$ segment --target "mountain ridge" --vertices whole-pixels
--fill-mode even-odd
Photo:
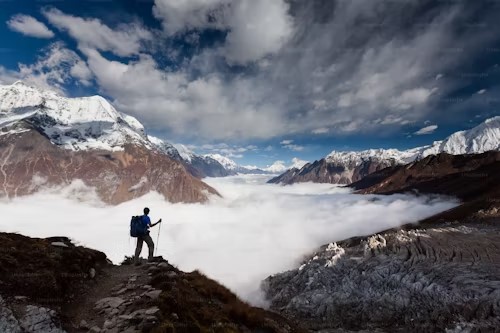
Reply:
[[[141,123],[134,118],[119,112],[108,102],[100,96],[77,98],[66,98],[49,91],[40,90],[17,81],[14,85],[0,86],[0,158],[1,162],[0,175],[0,195],[9,198],[33,193],[47,186],[65,186],[79,179],[86,185],[95,188],[100,200],[110,204],[117,204],[143,195],[151,191],[156,191],[172,202],[206,202],[211,195],[218,195],[217,191],[190,174],[181,163],[172,158],[159,149],[149,140]]]
[[[372,149],[360,151],[333,151],[324,158],[307,164],[300,169],[291,169],[270,180],[269,183],[292,184],[298,182],[311,182],[342,184],[346,185],[360,180],[373,172],[397,165],[402,165],[434,155],[444,152],[456,155],[481,153],[491,150],[500,150],[500,115],[486,120],[472,129],[456,132],[441,141],[436,141],[430,145],[403,150],[393,149]]]

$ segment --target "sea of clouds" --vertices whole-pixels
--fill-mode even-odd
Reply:
[[[265,184],[266,176],[249,175],[206,179],[207,183],[216,188],[224,197],[213,197],[208,204],[172,204],[165,201],[161,195],[153,193],[116,206],[108,206],[99,201],[92,189],[86,188],[80,181],[63,188],[46,190],[29,196],[0,201],[1,212],[0,231],[17,232],[33,237],[66,236],[73,238],[76,243],[103,251],[115,264],[134,252],[135,240],[129,237],[130,216],[140,214],[145,206],[151,209],[150,215],[153,222],[163,218],[157,252],[173,264],[186,271],[197,269],[228,287],[244,299],[256,305],[266,306],[259,288],[260,282],[267,276],[297,267],[301,260],[321,245],[355,236],[367,235],[424,218],[453,207],[458,203],[448,198],[406,195],[376,196],[351,194],[351,190],[328,184],[314,184],[310,183],[285,186]],[[159,230],[158,225],[150,232],[156,244]],[[147,254],[147,246],[143,245],[143,256]]]

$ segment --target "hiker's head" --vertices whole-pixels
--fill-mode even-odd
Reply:
[[[143,208],[145,209],[143,210],[145,215],[148,215],[150,211],[149,208],[145,207],[147,208]]]

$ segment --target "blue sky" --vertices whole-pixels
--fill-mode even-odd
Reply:
[[[408,148],[431,143],[456,131],[470,128],[490,117],[500,114],[499,80],[500,68],[500,5],[496,2],[408,0],[397,1],[339,0],[232,0],[42,1],[0,1],[0,83],[7,84],[20,79],[43,88],[54,89],[67,96],[104,95],[121,111],[137,117],[150,133],[175,143],[182,143],[200,153],[222,153],[242,164],[265,166],[279,159],[289,163],[294,156],[307,161],[318,159],[334,150],[358,150],[372,148]]]

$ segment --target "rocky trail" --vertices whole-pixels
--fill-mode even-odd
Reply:
[[[74,302],[74,306],[70,306],[64,314],[69,325],[67,329],[68,333],[79,332],[104,332],[140,332],[145,327],[153,327],[158,320],[156,316],[160,311],[154,302],[159,297],[161,290],[154,289],[150,284],[151,276],[151,271],[156,270],[160,263],[146,263],[141,266],[129,265],[112,266],[103,270],[100,275],[95,277],[96,284],[87,294],[83,295]],[[164,262],[161,267],[169,267],[168,263]]]
[[[103,253],[75,245],[66,237],[56,237],[45,239],[35,239],[16,234],[0,233],[0,333],[22,333],[26,332],[63,333],[89,332],[93,333],[174,332],[272,332],[280,333],[306,332],[295,323],[278,314],[248,305],[226,288],[197,271],[191,272],[182,272],[161,258],[151,263],[144,261],[141,266],[130,265],[128,259],[118,266],[111,264]]]

